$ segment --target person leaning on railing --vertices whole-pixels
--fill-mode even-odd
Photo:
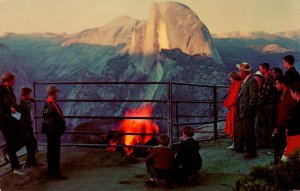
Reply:
[[[47,138],[47,143],[48,145],[47,150],[48,178],[56,179],[60,179],[62,180],[67,178],[62,176],[60,166],[60,149],[61,137],[66,129],[66,122],[62,111],[56,102],[58,96],[59,88],[51,85],[46,88],[48,97],[43,110],[43,114],[42,133],[46,134]]]

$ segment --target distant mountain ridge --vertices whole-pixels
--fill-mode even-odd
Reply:
[[[296,29],[298,30],[295,30],[280,32],[272,34],[264,31],[236,31],[225,33],[216,34],[212,34],[213,38],[223,39],[230,38],[249,39],[258,39],[260,38],[265,39],[269,39],[284,38],[296,40],[300,40],[300,29]]]

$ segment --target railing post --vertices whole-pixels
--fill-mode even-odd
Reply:
[[[169,145],[172,145],[172,124],[173,126],[172,121],[172,82],[169,82],[168,87],[168,136],[170,137],[170,141]]]
[[[179,123],[178,108],[178,104],[176,101],[175,105],[175,109],[176,115],[175,113],[176,118],[176,122],[177,126],[176,124],[176,130],[177,140],[175,141],[178,141],[180,136],[179,127],[178,123]]]
[[[37,104],[34,100],[34,118],[33,116],[34,124],[34,131],[36,139],[38,139],[38,136],[37,138],[38,134],[37,123],[37,117],[36,119],[37,113]],[[36,82],[33,82],[33,94],[34,94],[33,96],[36,101],[36,99],[37,99],[36,94]]]
[[[218,137],[218,128],[217,130],[218,126],[218,110],[217,103],[218,105],[217,100],[218,100],[217,95],[217,87],[215,84],[213,87],[213,110],[214,126],[214,139],[217,139]]]

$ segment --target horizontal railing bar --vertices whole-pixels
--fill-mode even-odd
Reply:
[[[191,83],[175,82],[33,82],[34,84],[39,85],[46,85],[53,84],[68,85],[85,84],[85,85],[94,84],[108,84],[106,85],[113,84],[121,84],[119,85],[126,84],[130,84],[147,85],[152,85],[150,84],[157,85],[169,85],[170,83],[174,85],[180,85],[195,86],[213,88],[211,87],[223,88],[227,88],[230,86],[226,85],[216,85],[198,84]]]
[[[51,84],[66,85],[81,85],[79,84],[90,85],[96,84],[103,85],[109,85],[113,84],[118,85],[126,84],[141,85],[169,85],[169,83],[167,82],[34,82],[35,85],[47,85]]]
[[[196,116],[190,115],[191,116],[187,115],[177,115],[177,117],[188,118],[211,118],[214,116],[200,116],[194,115]]]
[[[214,131],[204,131],[198,132],[200,131],[194,131],[195,134],[200,134],[204,133],[202,134],[210,133],[214,133]],[[222,129],[222,131],[223,131],[223,130]],[[218,132],[219,134],[219,131]]]
[[[88,147],[119,147],[124,148],[122,147],[131,148],[152,148],[156,146],[152,145],[123,145],[115,144],[117,145],[105,144],[79,144],[65,143],[61,143],[61,146],[71,146]],[[43,146],[47,146],[47,144],[45,143],[38,143]]]
[[[209,103],[210,104],[215,103],[213,100],[197,100],[187,101],[175,100],[172,102],[177,103]],[[220,100],[219,99],[216,103],[222,103],[225,101]]]
[[[97,102],[102,103],[109,102],[123,102],[134,103],[145,102],[162,103],[168,103],[168,101],[166,100],[110,100],[92,99],[60,99],[56,101],[59,102],[85,102],[83,103],[90,102]],[[205,103],[210,104],[215,103],[214,101],[210,100],[201,100],[183,101],[175,100],[174,103]],[[44,102],[47,100],[45,99],[37,99],[36,102]],[[222,99],[216,102],[219,103],[223,103]]]
[[[157,134],[153,133],[118,133],[102,132],[98,132],[82,131],[67,131],[63,133],[66,134],[93,134],[104,135],[102,134],[107,135],[105,134],[114,135],[133,135],[148,136],[157,136]],[[40,131],[35,132],[37,133],[40,134],[44,134]]]
[[[85,102],[83,103],[90,102],[98,102],[102,103],[107,102],[130,102],[128,103],[132,102],[134,103],[137,102],[135,103],[142,102],[149,102],[162,103],[166,103],[169,101],[165,100],[109,100],[93,99],[60,99],[55,101],[60,102]],[[37,99],[36,102],[44,102],[47,100],[45,99]]]
[[[208,122],[201,122],[187,123],[175,123],[171,124],[174,126],[179,125],[197,125],[200,124],[198,125],[204,124],[202,125],[207,124],[213,124],[214,122],[215,121],[212,121]],[[218,120],[217,122],[224,122],[225,120],[226,119],[222,120]]]
[[[172,84],[177,85],[182,85],[193,86],[206,87],[211,88],[215,87],[220,88],[227,88],[230,86],[224,85],[210,85],[200,84],[188,83],[176,82],[172,82]]]
[[[64,116],[67,120],[67,118],[72,119],[117,119],[115,120],[120,119],[136,119],[153,120],[166,120],[169,118],[163,117],[122,117],[106,116]],[[36,119],[40,119],[44,117],[42,116],[35,116]]]
[[[228,135],[224,135],[222,136],[218,136],[218,138],[216,139],[212,138],[208,139],[194,139],[198,142],[202,142],[211,141],[215,141],[215,140],[224,138],[228,137]],[[181,144],[181,142],[176,142],[171,145],[174,146]]]

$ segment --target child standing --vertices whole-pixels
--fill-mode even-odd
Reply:
[[[188,180],[189,184],[194,186],[199,184],[198,171],[201,169],[202,165],[202,159],[199,152],[200,149],[199,144],[193,137],[194,133],[194,129],[190,126],[184,126],[182,130],[183,134],[183,138],[184,140],[180,143],[177,155],[175,160],[175,164],[178,170],[178,175],[181,181],[182,180]]]
[[[31,109],[31,103],[33,99],[31,95],[32,91],[33,90],[28,87],[23,87],[21,90],[21,96],[20,103],[17,108],[17,110],[21,113],[20,122],[20,126],[22,133],[23,133],[27,152],[27,157],[25,167],[29,167],[37,165],[36,157],[35,156],[37,149],[37,141],[34,135],[32,124],[33,124],[33,119]]]
[[[147,171],[151,176],[151,178],[145,183],[150,185],[155,186],[155,178],[161,179],[165,179],[166,181],[167,186],[169,187],[171,186],[172,176],[173,166],[175,154],[173,150],[168,146],[169,142],[169,137],[167,135],[163,135],[159,136],[158,141],[159,145],[155,147],[154,148],[150,153],[146,160],[146,163]]]

